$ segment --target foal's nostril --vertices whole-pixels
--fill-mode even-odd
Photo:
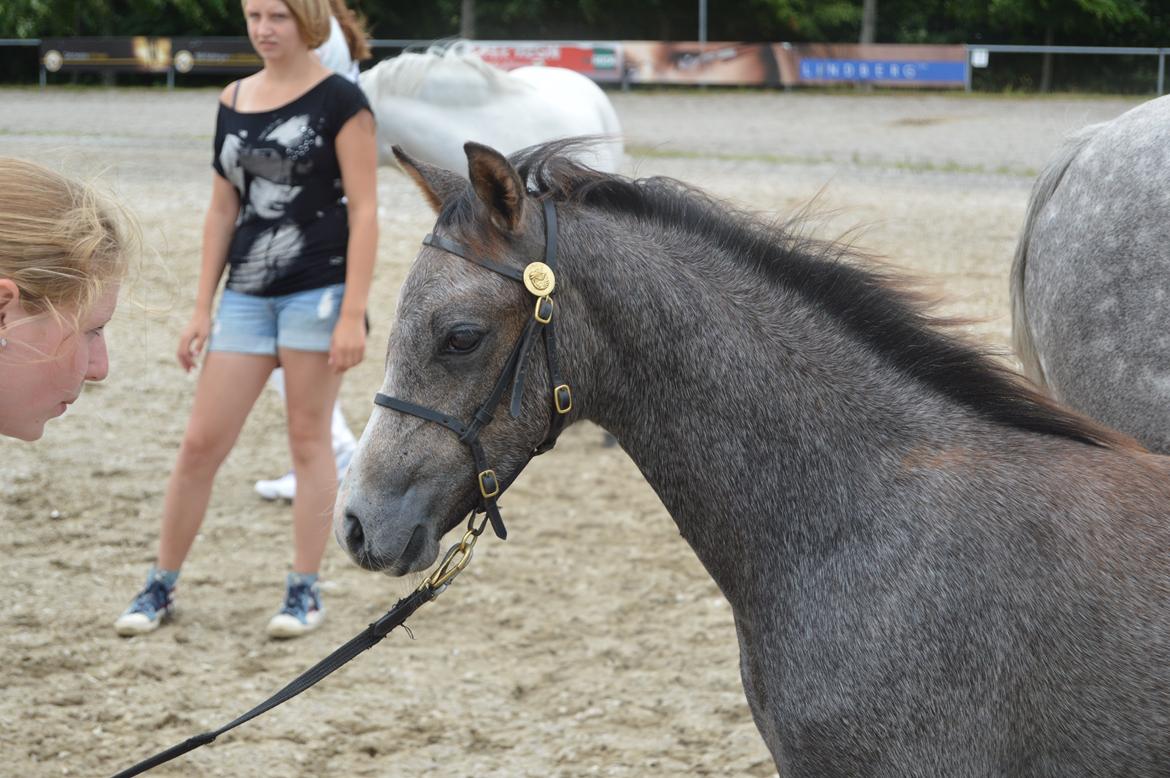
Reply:
[[[365,542],[364,533],[360,520],[356,514],[349,510],[345,512],[344,525],[344,534],[347,547],[351,552],[356,553],[362,550]]]

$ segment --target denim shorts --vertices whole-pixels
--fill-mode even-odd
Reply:
[[[215,351],[276,356],[278,348],[317,352],[329,352],[333,330],[339,318],[345,284],[337,284],[280,296],[256,296],[227,289],[223,291],[211,330],[208,349]]]

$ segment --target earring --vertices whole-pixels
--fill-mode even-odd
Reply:
[[[5,347],[9,344],[6,338],[2,337],[0,337],[0,348]]]

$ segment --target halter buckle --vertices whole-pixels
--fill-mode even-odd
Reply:
[[[486,469],[478,474],[477,478],[481,494],[484,499],[492,499],[500,494],[500,486],[494,470],[490,469]]]
[[[534,310],[534,317],[539,324],[547,324],[551,321],[553,314],[553,301],[547,297],[537,297]]]
[[[568,384],[562,384],[555,387],[553,391],[554,405],[557,413],[563,415],[568,413],[573,408],[571,390]]]

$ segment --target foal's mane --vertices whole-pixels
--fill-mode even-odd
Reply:
[[[1062,437],[1105,448],[1142,449],[1135,441],[1055,403],[963,336],[944,329],[958,322],[932,316],[929,302],[903,277],[876,269],[846,243],[812,239],[800,229],[803,216],[777,227],[678,180],[662,177],[633,180],[592,170],[566,156],[586,141],[569,139],[545,144],[518,152],[512,159],[522,180],[539,196],[619,214],[679,232],[688,232],[731,250],[768,281],[795,292],[830,314],[856,339],[913,378],[988,419],[1007,426]],[[441,216],[459,222],[471,216],[459,197]]]
[[[439,47],[433,46],[424,53],[406,52],[381,62],[369,70],[365,80],[372,77],[376,80],[377,88],[386,94],[404,97],[414,97],[420,92],[427,77],[434,72],[443,70],[465,73],[469,78],[480,79],[488,91],[500,93],[523,91],[530,89],[529,85],[512,77],[508,72],[492,66],[475,54],[465,51],[460,46]]]

